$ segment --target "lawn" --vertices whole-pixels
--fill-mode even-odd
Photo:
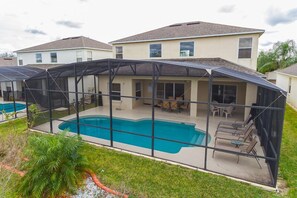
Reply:
[[[287,182],[288,185],[290,189],[289,192],[289,196],[292,197],[297,197],[297,112],[294,110],[289,106],[287,106],[286,109],[285,117],[283,134],[281,150],[280,169],[280,176],[284,178]]]
[[[220,176],[205,173],[185,168],[156,161],[141,157],[119,152],[101,147],[85,144],[83,152],[92,163],[92,167],[103,183],[108,186],[119,191],[128,193],[132,197],[277,197],[278,195],[244,183],[239,182]],[[297,146],[297,112],[293,111],[290,107],[287,107],[286,112],[283,140],[280,167],[280,176],[286,180],[290,188],[289,193],[290,197],[296,197],[297,177]],[[12,191],[19,178],[14,176],[9,183],[9,187],[6,191],[6,195],[14,195]],[[11,128],[11,124],[2,124],[0,127],[0,136],[6,136]],[[14,126],[20,131],[24,131],[26,127],[24,119],[14,121]],[[0,170],[0,187],[6,180],[1,175]]]

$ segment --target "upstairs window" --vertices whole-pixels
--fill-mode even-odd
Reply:
[[[36,63],[42,63],[42,54],[41,53],[37,53],[36,56]]]
[[[111,92],[112,96],[112,100],[116,100],[119,101],[121,100],[121,84],[119,83],[112,83],[112,88]]]
[[[162,55],[162,51],[161,44],[150,44],[150,57],[152,58],[157,57],[161,57]]]
[[[76,54],[76,58],[77,62],[82,62],[83,58],[82,60],[82,51],[77,51]]]
[[[51,61],[53,63],[57,63],[57,53],[53,52],[55,53],[50,53]]]
[[[87,61],[92,61],[92,51],[87,51]]]
[[[181,42],[180,45],[180,56],[183,57],[187,57],[194,56],[194,42]]]
[[[251,58],[252,48],[252,38],[240,38],[239,41],[239,45],[238,58]]]
[[[116,49],[116,59],[123,59],[123,47],[121,46],[117,46]]]

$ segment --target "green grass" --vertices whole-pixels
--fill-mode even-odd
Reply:
[[[253,186],[243,183],[228,179],[224,177],[205,173],[148,159],[116,151],[101,147],[85,144],[83,151],[84,153],[92,163],[92,167],[103,183],[107,186],[122,192],[127,192],[132,197],[276,197],[281,196],[271,192],[269,192]],[[290,187],[289,194],[290,197],[297,197],[297,113],[291,108],[287,106],[286,110],[280,166],[280,176],[284,178]],[[0,127],[0,137],[8,133],[11,128],[11,124],[2,124]],[[23,131],[26,129],[24,119],[14,121],[18,131]],[[12,189],[18,179],[14,177],[10,187]],[[3,181],[0,173],[0,187]],[[14,195],[12,192],[8,191],[8,195]]]
[[[85,145],[84,152],[93,165],[93,169],[104,184],[122,192],[126,191],[133,197],[269,197],[276,196],[275,194],[258,188],[223,177],[197,171],[144,158],[103,148],[99,148],[91,145]]]
[[[0,197],[11,198],[18,197],[15,191],[17,182],[20,180],[20,176],[11,173],[5,170],[0,168]],[[8,135],[15,131],[15,134],[23,134],[26,130],[27,126],[26,125],[26,119],[17,119],[0,125],[0,141],[6,138],[9,138]],[[0,161],[1,163],[2,159],[0,156]]]
[[[289,188],[289,196],[292,197],[297,197],[297,112],[290,107],[288,106],[287,105],[286,109],[284,125],[282,143],[281,148],[280,169],[280,174],[286,181]]]

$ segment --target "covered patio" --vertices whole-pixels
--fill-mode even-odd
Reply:
[[[75,123],[76,128],[72,132],[82,135],[85,140],[106,146],[111,147],[160,159],[241,179],[270,186],[276,185],[285,101],[285,93],[259,76],[253,75],[247,72],[237,71],[223,66],[185,62],[159,60],[161,61],[106,59],[65,65],[47,70],[26,81],[26,91],[27,105],[34,103],[43,111],[34,129],[55,133],[59,131],[59,124],[70,122]],[[251,114],[257,130],[253,135],[257,143],[254,149],[257,153],[243,153],[232,149],[237,146],[227,141],[219,141],[217,145],[227,145],[226,149],[214,146],[215,135],[219,122],[226,119],[222,113],[218,113],[213,117],[212,107],[219,107],[224,111],[228,106],[235,110],[232,115],[227,116],[228,121],[234,121],[243,120]],[[194,126],[196,130],[204,134],[204,140],[200,143],[186,142],[169,137],[165,139],[158,135],[157,124],[160,120]],[[136,131],[122,130],[117,129],[117,119],[127,119],[131,120],[150,119],[150,135],[142,135]],[[87,125],[80,120],[91,116],[104,116],[109,119],[108,127],[99,124],[89,125],[94,133],[100,133],[100,129],[108,131],[108,140],[85,134],[84,127]],[[116,140],[120,134],[129,134],[133,136],[143,136],[150,140],[150,147],[137,146]],[[183,145],[177,153],[167,153],[158,149],[158,144],[169,142]],[[63,86],[63,78],[74,77],[74,85]],[[93,80],[93,86],[86,89],[84,79],[84,75]],[[172,107],[177,101],[180,106],[188,104],[188,109],[179,109],[173,112]],[[167,100],[172,108],[164,110],[163,105]],[[233,95],[234,89],[229,86],[236,84],[236,93]],[[62,87],[73,87],[74,91],[67,90]],[[41,88],[35,86],[38,84],[46,85]],[[255,159],[260,159],[260,168]],[[65,101],[60,103],[54,101],[58,99]],[[241,157],[237,164],[237,155]],[[216,150],[214,158],[211,154]],[[174,129],[166,128],[169,132]],[[68,98],[75,98],[74,102]]]

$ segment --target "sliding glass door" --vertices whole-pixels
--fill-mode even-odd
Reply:
[[[233,85],[213,85],[212,90],[212,101],[215,101],[219,103],[226,103],[224,104],[236,103],[237,95],[237,86]]]
[[[184,84],[182,83],[158,83],[157,85],[157,89],[156,94],[157,98],[162,99],[169,99],[169,97],[174,97],[172,98],[176,99],[176,97],[180,97],[184,98]]]

